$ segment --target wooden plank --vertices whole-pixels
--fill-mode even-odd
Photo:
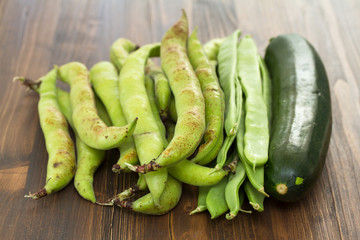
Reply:
[[[0,192],[0,230],[3,239],[85,239],[240,239],[359,239],[360,206],[356,203],[360,196],[358,187],[360,166],[360,101],[359,90],[360,82],[356,74],[360,58],[359,39],[360,2],[355,0],[335,1],[282,1],[236,1],[232,0],[214,1],[167,1],[159,0],[137,1],[77,1],[5,0],[0,2],[0,70],[1,74],[0,103]],[[177,207],[169,214],[162,216],[150,216],[134,213],[126,209],[96,206],[79,197],[72,183],[60,192],[37,201],[23,198],[24,194],[42,187],[45,181],[47,155],[37,113],[38,96],[34,93],[28,93],[17,83],[12,83],[11,79],[16,75],[24,75],[35,79],[46,73],[54,64],[60,65],[70,61],[84,62],[89,68],[98,61],[108,60],[110,44],[119,37],[126,37],[141,45],[160,40],[165,32],[180,16],[182,7],[187,11],[191,29],[197,26],[200,39],[204,42],[216,37],[225,37],[239,27],[246,34],[251,34],[257,43],[259,51],[263,54],[270,38],[282,33],[295,32],[307,38],[318,51],[325,64],[331,85],[333,113],[333,130],[329,153],[323,173],[311,194],[301,201],[293,204],[285,204],[266,199],[264,213],[241,214],[231,222],[222,217],[211,221],[207,212],[189,216],[189,212],[197,206],[197,187],[183,186],[183,195]],[[119,176],[110,171],[119,154],[115,149],[107,154],[105,162],[96,173],[94,186],[98,200],[104,200],[135,183],[137,178],[136,174],[123,174]]]

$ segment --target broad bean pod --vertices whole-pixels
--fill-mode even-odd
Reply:
[[[160,44],[156,43],[143,46],[129,55],[124,64],[119,77],[119,90],[120,102],[125,116],[128,121],[137,117],[139,119],[135,130],[133,136],[139,159],[141,165],[149,162],[153,159],[159,156],[164,149],[163,139],[160,132],[158,125],[154,117],[145,87],[145,65],[149,56],[158,55]],[[163,193],[168,176],[166,168],[158,171],[146,174],[145,176],[147,184],[153,199],[156,205],[160,204],[159,201],[162,194]]]
[[[182,184],[178,181],[170,176],[169,176],[164,190],[162,195],[159,201],[159,205],[163,206],[159,209],[158,204],[155,204],[152,196],[150,193],[134,201],[119,201],[117,200],[113,203],[123,208],[130,208],[132,211],[152,215],[162,215],[167,213],[175,207],[180,199],[182,191]]]
[[[38,105],[38,110],[41,128],[45,138],[46,147],[49,157],[48,156],[46,183],[44,187],[35,193],[30,193],[24,197],[30,197],[34,199],[38,199],[57,191],[58,191],[67,186],[74,176],[76,169],[75,149],[74,144],[69,134],[67,122],[60,109],[57,100],[56,84],[57,74],[57,70],[53,69],[44,76],[40,78],[41,84],[38,90],[40,97]],[[24,79],[19,79],[20,81],[24,81]]]
[[[174,177],[182,182],[192,185],[197,186],[206,186],[213,185],[217,183],[223,179],[230,172],[235,171],[236,165],[236,161],[231,162],[222,169],[216,171],[212,168],[196,164],[186,159],[173,166],[168,168],[169,173]]]
[[[157,105],[161,119],[165,122],[168,120],[169,116],[169,108],[171,95],[171,91],[169,83],[167,78],[160,67],[158,66],[153,62],[149,60],[148,59],[147,70],[147,74],[153,79],[155,87],[155,94]]]
[[[82,141],[89,146],[98,149],[105,150],[118,147],[131,135],[135,128],[137,120],[137,118],[129,120],[129,124],[122,127],[113,126],[109,127],[99,118],[95,105],[94,96],[88,76],[88,72],[85,66],[78,62],[71,62],[59,67],[58,72],[61,80],[69,84],[70,88],[71,107],[73,112],[72,117],[74,124],[74,126]]]
[[[72,119],[72,115],[70,97],[69,93],[64,91],[60,89],[57,89],[57,97],[60,109],[73,129],[75,134],[76,140],[77,164],[77,168],[74,179],[74,185],[79,195],[85,199],[95,203],[96,199],[93,187],[94,175],[96,169],[100,166],[104,159],[105,155],[105,151],[92,148],[86,145],[79,137],[74,127]],[[96,98],[96,105],[100,117],[107,125],[111,125],[110,119],[102,103]]]
[[[209,61],[197,36],[197,31],[195,30],[190,36],[188,40],[188,53],[189,59],[199,80],[205,103],[205,117],[206,127],[204,135],[204,143],[199,146],[197,152],[196,156],[192,156],[191,161],[196,163],[206,158],[209,160],[209,155],[216,145],[223,130],[224,120],[224,96],[218,81],[216,73]],[[211,156],[216,157],[217,153]]]
[[[112,63],[103,61],[96,64],[91,68],[90,73],[90,81],[94,88],[97,95],[101,99],[105,106],[109,115],[114,126],[118,126],[120,127],[126,125],[127,121],[124,115],[120,104],[119,91],[119,87],[118,74],[116,69]],[[118,161],[112,168],[113,172],[128,171],[128,169],[125,163],[135,164],[139,163],[134,142],[132,136],[130,136],[124,140],[124,141],[119,147],[120,156]]]
[[[199,144],[203,136],[205,128],[205,107],[204,100],[199,82],[187,56],[186,43],[188,36],[188,22],[184,10],[183,15],[165,34],[161,43],[160,55],[162,68],[169,80],[170,86],[175,98],[177,116],[177,120],[174,137],[167,147],[156,159],[145,165],[134,167],[134,171],[143,173],[156,170],[162,167],[168,167],[175,164],[191,155]]]
[[[110,59],[111,61],[116,67],[119,71],[120,72],[125,61],[129,54],[137,48],[137,45],[135,44],[131,41],[127,39],[123,38],[118,38],[112,45],[110,49]]]

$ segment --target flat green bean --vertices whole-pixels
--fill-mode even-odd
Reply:
[[[226,219],[230,220],[236,217],[241,208],[240,198],[239,191],[240,187],[244,181],[246,176],[244,167],[241,162],[242,161],[238,161],[235,174],[230,175],[225,189],[225,196],[226,202],[230,210],[230,212],[226,215]],[[233,154],[237,157],[237,151],[235,150]]]
[[[239,157],[244,166],[247,177],[252,185],[256,189],[265,196],[269,197],[269,196],[264,190],[264,166],[258,166],[254,169],[246,160],[246,156],[244,154],[244,143],[245,121],[245,109],[243,106],[242,110],[240,123],[236,139],[237,149]],[[243,104],[245,104],[244,101]]]
[[[268,158],[269,134],[267,111],[266,105],[262,93],[261,77],[258,59],[258,54],[256,45],[251,36],[248,35],[241,39],[237,49],[238,57],[238,72],[244,92],[246,96],[245,106],[246,110],[245,121],[244,148],[244,154],[251,165],[255,167],[263,165],[267,162]]]
[[[206,203],[206,199],[209,189],[210,191],[211,186],[201,186],[199,187],[198,198],[198,203],[197,208],[190,212],[190,215],[197,213],[202,212],[206,210],[207,210]]]
[[[253,187],[249,181],[245,181],[244,186],[245,192],[249,201],[249,203],[254,209],[255,210],[259,212],[262,212],[264,209],[263,203],[265,196],[258,191]]]
[[[241,113],[236,111],[236,94],[235,83],[237,80],[237,74],[236,70],[237,64],[237,56],[236,52],[237,42],[241,32],[239,29],[232,34],[224,40],[220,47],[217,59],[218,61],[218,65],[219,81],[222,88],[224,92],[225,100],[225,129],[227,136],[236,135],[238,125],[237,116]]]
[[[215,185],[211,187],[207,195],[206,200],[206,206],[211,215],[211,219],[214,219],[225,213],[229,209],[225,198],[225,190],[228,179],[228,177],[224,177],[222,180]]]
[[[271,120],[271,113],[272,115],[271,106],[272,102],[271,93],[271,82],[270,75],[268,71],[267,67],[263,59],[259,54],[258,57],[258,58],[260,69],[262,80],[262,90],[263,96],[267,109],[267,113],[269,125],[269,130],[270,132]]]

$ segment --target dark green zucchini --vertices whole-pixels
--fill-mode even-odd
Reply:
[[[265,168],[265,191],[278,200],[286,202],[291,202],[301,199],[311,190],[323,169],[330,140],[332,123],[330,89],[324,66],[319,56],[308,41],[296,34],[285,34],[272,39],[266,50],[265,60],[272,79],[272,119],[269,150],[269,160]]]

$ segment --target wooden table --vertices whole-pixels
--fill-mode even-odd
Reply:
[[[252,239],[360,239],[360,194],[358,184],[360,180],[360,81],[358,75],[360,56],[360,1],[354,0],[338,1],[334,0],[252,1],[220,1],[210,0],[188,1],[122,1],[118,0],[100,1],[81,1],[1,0],[0,5],[0,137],[0,239]],[[110,44],[119,37],[127,37],[140,45],[161,40],[164,33],[180,17],[182,7],[187,11],[191,29],[197,26],[200,39],[204,42],[213,38],[227,36],[239,27],[246,34],[251,34],[257,42],[260,53],[263,54],[270,38],[283,33],[296,32],[308,39],[318,51],[325,64],[331,86],[333,114],[333,131],[325,168],[316,186],[309,196],[297,203],[285,204],[269,199],[265,201],[264,213],[241,214],[231,222],[222,217],[211,221],[208,213],[189,216],[189,212],[197,206],[197,188],[183,185],[183,195],[177,207],[169,214],[162,216],[149,216],[133,213],[125,209],[96,206],[79,197],[72,184],[60,192],[37,201],[23,198],[24,194],[38,189],[45,183],[47,155],[37,112],[38,95],[34,93],[28,93],[18,84],[11,81],[15,75],[22,75],[35,79],[44,74],[55,64],[59,65],[76,60],[84,63],[89,67],[101,60],[108,60]],[[106,161],[95,175],[95,188],[98,199],[105,199],[126,188],[136,181],[136,174],[115,175],[110,171],[119,154],[115,151],[109,151]]]

